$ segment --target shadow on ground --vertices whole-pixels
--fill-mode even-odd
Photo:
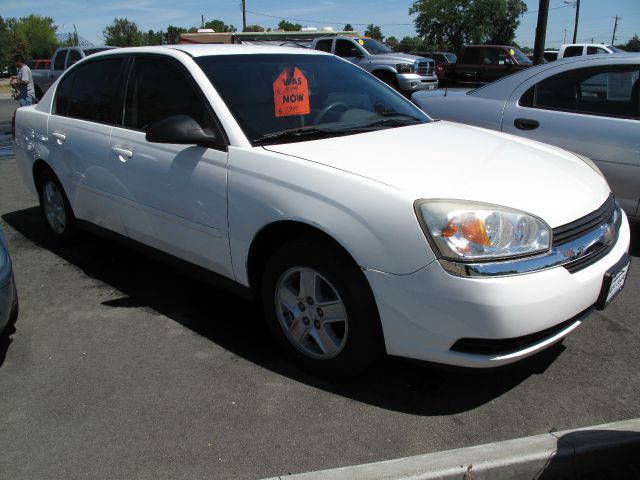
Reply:
[[[149,308],[166,316],[239,356],[274,372],[314,387],[386,409],[420,415],[445,415],[463,412],[487,403],[515,387],[532,375],[544,373],[546,369],[563,351],[564,347],[559,344],[528,360],[511,367],[477,373],[464,370],[449,371],[426,364],[410,362],[393,358],[382,359],[359,378],[347,382],[337,383],[318,378],[301,371],[285,359],[272,342],[263,341],[270,336],[260,310],[251,302],[232,295],[187,275],[181,270],[100,237],[87,236],[86,241],[72,247],[62,247],[52,244],[45,229],[38,209],[34,207],[6,214],[2,218],[25,238],[16,237],[12,247],[17,252],[21,247],[20,242],[25,242],[24,248],[30,248],[34,243],[51,251],[90,276],[117,290],[122,296],[102,303],[113,308]],[[635,255],[640,254],[636,241]]]

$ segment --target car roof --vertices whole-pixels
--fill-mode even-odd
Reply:
[[[620,65],[640,63],[640,54],[628,53],[585,55],[566,58],[547,63],[534,66],[524,69],[469,92],[468,94],[477,97],[491,99],[506,100],[517,86],[533,76],[540,75],[550,70],[557,70],[558,72],[567,71],[572,69],[592,66],[615,65]]]
[[[192,57],[196,57],[216,55],[233,55],[256,54],[292,54],[315,55],[329,55],[325,52],[304,48],[258,45],[228,44],[183,44],[178,45],[149,46],[145,47],[132,47],[113,49],[96,54],[94,57],[110,55],[118,55],[130,53],[167,53],[167,50],[178,51],[183,52]]]

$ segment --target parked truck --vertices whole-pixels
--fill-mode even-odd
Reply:
[[[384,45],[371,38],[354,36],[335,36],[318,38],[313,41],[311,48],[335,54],[359,66],[402,93],[408,94],[422,90],[432,90],[438,87],[438,78],[435,73],[435,64],[432,59],[394,52]]]
[[[34,87],[37,100],[40,100],[44,94],[55,80],[69,67],[83,58],[102,51],[117,47],[103,46],[94,46],[88,47],[76,46],[59,48],[55,51],[50,64],[52,68],[45,70],[33,70],[33,75]]]
[[[471,45],[463,47],[458,57],[458,63],[439,66],[439,74],[441,83],[448,86],[462,84],[482,84],[489,83],[500,78],[533,65],[532,61],[517,48],[510,46],[486,45]]]

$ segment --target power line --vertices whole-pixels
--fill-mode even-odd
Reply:
[[[345,22],[339,21],[334,21],[322,20],[324,21],[315,20],[301,19],[285,17],[257,12],[249,10],[245,12],[257,15],[272,18],[285,20],[290,21],[294,21],[306,23],[329,24],[333,24],[337,25],[342,24],[349,24],[359,26],[368,26],[372,22],[364,23]],[[380,26],[413,26],[413,23],[389,23],[387,24],[377,24]]]
[[[563,5],[555,7],[549,8],[549,10],[554,10],[574,6],[571,4],[567,5]],[[538,10],[534,10],[536,11],[528,11],[523,13],[522,15],[538,13]]]

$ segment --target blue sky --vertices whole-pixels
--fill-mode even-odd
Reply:
[[[62,32],[72,31],[74,23],[81,35],[96,44],[102,44],[102,29],[116,17],[126,17],[136,22],[142,30],[163,29],[169,24],[185,27],[199,26],[201,14],[205,16],[205,20],[220,19],[241,28],[242,22],[240,0],[116,0],[111,3],[97,0],[0,0],[0,14],[4,17],[19,17],[34,13],[53,17]],[[275,27],[281,18],[295,19],[296,23],[317,27],[328,25],[339,29],[346,23],[351,23],[360,33],[364,31],[366,24],[372,23],[381,26],[384,35],[400,38],[406,35],[415,35],[412,19],[408,14],[412,0],[355,0],[343,2],[331,0],[299,1],[285,0],[246,0],[248,25],[257,23],[265,27]],[[640,0],[581,0],[580,19],[578,34],[578,41],[610,42],[614,23],[614,16],[621,16],[616,37],[625,42],[635,34],[640,34]],[[566,33],[567,40],[571,42],[575,12],[573,7],[564,5],[563,0],[550,0],[551,7],[548,24],[547,47],[558,47],[562,42]],[[533,47],[537,17],[535,13],[523,15],[516,39],[521,45]],[[527,1],[530,11],[538,11],[538,0]]]

